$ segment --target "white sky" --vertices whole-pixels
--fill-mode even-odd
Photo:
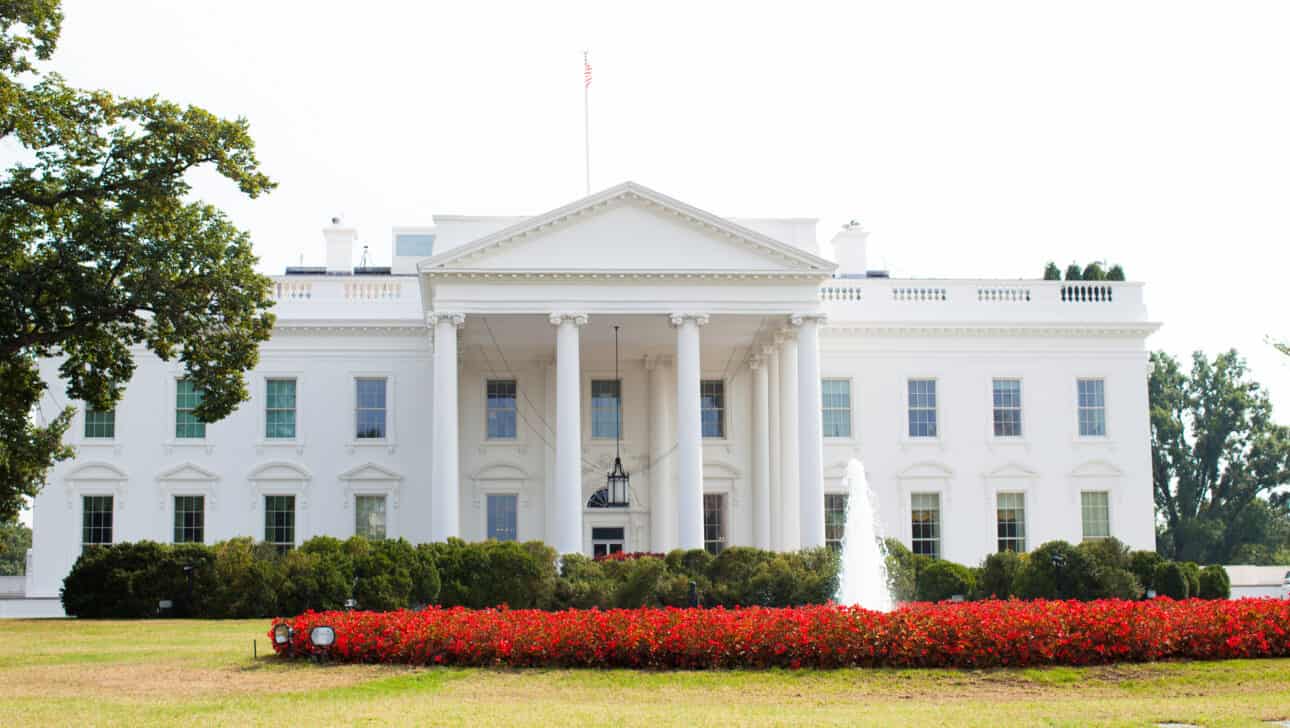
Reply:
[[[429,223],[433,213],[537,213],[583,194],[582,48],[592,51],[593,189],[632,179],[721,215],[820,217],[824,239],[849,217],[860,218],[871,232],[871,265],[918,277],[1038,277],[1045,262],[1102,259],[1123,264],[1131,279],[1144,280],[1150,315],[1166,325],[1148,344],[1185,357],[1194,349],[1239,348],[1279,403],[1281,421],[1290,421],[1290,363],[1263,342],[1268,335],[1290,338],[1286,313],[1290,183],[1290,2],[1104,2],[696,3],[589,3],[197,2],[65,0],[66,23],[54,66],[74,84],[198,104],[220,115],[248,117],[264,169],[282,185],[262,200],[245,201],[223,182],[203,176],[196,190],[251,230],[266,273],[322,258],[320,228],[335,213],[357,227],[377,263],[388,260],[390,226]]]

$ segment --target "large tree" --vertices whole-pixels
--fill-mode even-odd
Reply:
[[[258,347],[272,328],[270,281],[256,272],[250,240],[219,209],[190,198],[189,171],[209,166],[253,198],[275,186],[259,169],[245,119],[225,120],[197,107],[185,107],[157,98],[121,98],[106,92],[70,88],[59,75],[40,71],[54,50],[63,18],[58,0],[0,0],[0,141],[17,160],[0,173],[0,345],[0,521],[13,519],[25,496],[35,495],[53,463],[72,454],[60,441],[71,419],[71,408],[54,406],[37,368],[41,358],[57,360],[68,397],[104,410],[114,407],[135,367],[131,346],[141,345],[166,360],[178,356],[204,397],[195,414],[204,421],[218,421],[248,397],[243,374],[257,362]]]
[[[1211,563],[1231,563],[1236,560],[1263,560],[1284,543],[1290,511],[1283,487],[1290,483],[1290,429],[1273,422],[1271,402],[1266,392],[1251,379],[1244,360],[1233,350],[1209,359],[1201,352],[1194,353],[1190,373],[1184,373],[1176,360],[1162,352],[1153,353],[1149,385],[1153,475],[1156,507],[1162,521],[1159,548],[1168,557]]]

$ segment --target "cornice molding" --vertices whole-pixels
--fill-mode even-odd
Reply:
[[[975,337],[998,336],[1031,336],[1144,338],[1158,329],[1158,324],[1108,325],[1078,324],[1067,325],[1057,324],[1036,325],[1020,324],[931,324],[927,325],[870,323],[872,324],[827,324],[821,328],[821,335],[835,337],[860,335],[911,336],[956,336]]]
[[[511,270],[459,269],[427,269],[421,274],[428,278],[441,279],[507,281],[655,281],[665,280],[742,281],[818,281],[827,279],[827,273],[812,271],[753,271],[679,270]]]
[[[334,335],[383,335],[406,336],[425,336],[426,324],[415,319],[411,319],[406,322],[366,322],[357,320],[350,322],[337,321],[329,322],[299,322],[279,321],[275,326],[272,333],[273,337],[284,336],[329,334]]]

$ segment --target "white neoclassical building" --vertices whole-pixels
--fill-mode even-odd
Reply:
[[[80,411],[69,435],[78,455],[55,468],[36,502],[27,594],[52,595],[86,545],[143,539],[208,542],[247,535],[289,548],[315,535],[544,540],[563,552],[595,553],[747,545],[785,550],[836,542],[842,535],[845,467],[853,457],[863,461],[885,531],[920,552],[974,565],[996,549],[1026,550],[1047,540],[1114,536],[1137,548],[1154,547],[1145,338],[1152,332],[1139,283],[897,279],[866,270],[866,232],[850,227],[821,246],[813,219],[726,219],[629,182],[533,217],[435,216],[433,227],[394,229],[390,268],[354,268],[356,231],[335,224],[324,229],[326,267],[291,269],[275,279],[277,326],[249,380],[252,398],[224,421],[203,425],[190,414],[200,394],[184,381],[181,366],[139,351],[139,367],[115,412]],[[625,494],[605,488],[617,445],[631,482]],[[622,333],[619,375],[615,377],[614,326]],[[54,393],[63,392],[54,361],[46,363]]]

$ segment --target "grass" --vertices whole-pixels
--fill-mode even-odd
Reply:
[[[1028,726],[1147,725],[1171,721],[1210,726],[1260,725],[1290,719],[1290,659],[987,671],[893,670],[678,672],[440,669],[288,663],[266,655],[268,622],[258,621],[0,621],[0,725],[435,725],[525,724],[530,725],[883,725]],[[259,639],[260,658],[252,659],[252,640]]]

